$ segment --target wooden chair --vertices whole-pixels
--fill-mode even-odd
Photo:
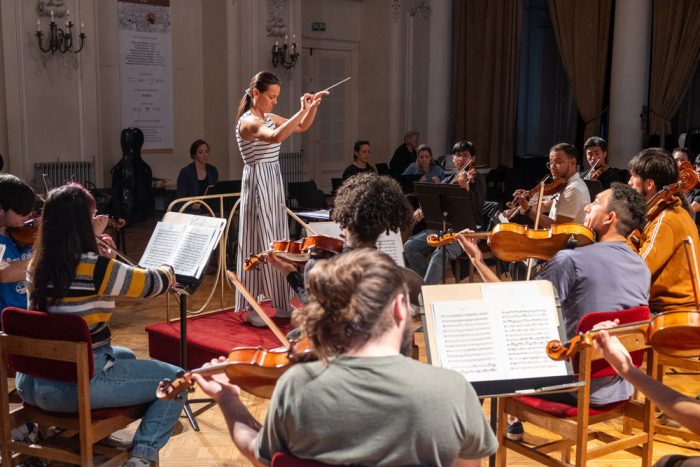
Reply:
[[[130,458],[129,452],[94,444],[143,416],[147,405],[90,410],[90,383],[94,370],[90,333],[84,320],[79,316],[63,314],[50,314],[7,307],[2,314],[2,322],[4,333],[0,335],[0,411],[0,453],[3,465],[12,465],[23,457],[31,456],[84,466],[94,466],[93,453],[99,454],[100,465],[117,466]],[[10,411],[8,395],[8,368],[37,377],[77,383],[78,392],[78,413],[59,413],[46,411],[26,403]],[[55,427],[62,431],[37,444],[28,444],[10,440],[10,429],[27,422],[38,423],[41,428]]]
[[[642,466],[650,466],[652,459],[654,424],[654,404],[648,399],[642,403],[633,400],[614,403],[603,407],[590,408],[590,379],[613,375],[614,371],[593,347],[584,347],[574,364],[578,371],[578,378],[586,383],[577,389],[577,406],[548,401],[535,397],[500,398],[498,402],[498,421],[497,436],[499,443],[497,462],[499,466],[506,466],[507,449],[511,449],[538,462],[551,466],[585,466],[587,461],[621,450],[627,450],[642,457]],[[536,446],[530,446],[522,441],[514,441],[507,438],[507,414],[561,436],[560,439]],[[578,326],[579,333],[589,330],[598,322],[618,318],[621,324],[649,320],[649,309],[645,306],[614,312],[590,313],[581,319]],[[646,344],[642,333],[619,337],[631,354],[637,368],[642,364],[645,354],[647,358],[647,373],[657,379],[658,357]],[[593,428],[596,424],[618,418],[624,423],[619,437]],[[629,426],[625,421],[629,419],[639,420],[644,432],[625,436],[623,430]],[[589,447],[588,442],[592,439],[601,440],[605,445]],[[571,463],[571,446],[576,448],[575,464]],[[555,452],[561,452],[561,460],[551,456]]]

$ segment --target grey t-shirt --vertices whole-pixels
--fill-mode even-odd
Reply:
[[[623,242],[601,242],[571,250],[561,250],[550,260],[537,278],[548,280],[554,285],[560,298],[568,337],[574,336],[580,318],[591,312],[601,312],[621,310],[648,304],[651,276],[648,268],[639,255],[635,253]],[[591,390],[591,403],[601,405],[627,399],[632,395],[633,387],[617,375],[606,378],[599,378],[592,381]]]
[[[301,458],[310,458],[332,464],[375,465],[451,465],[456,458],[475,459],[494,454],[498,443],[483,414],[472,386],[458,373],[418,362],[403,356],[371,357],[357,357],[339,356],[327,365],[317,362],[295,365],[280,378],[273,394],[264,425],[256,439],[256,454],[261,461],[269,463],[273,453],[282,450]]]

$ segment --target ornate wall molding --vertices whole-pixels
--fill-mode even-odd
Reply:
[[[286,25],[284,19],[284,15],[287,10],[287,6],[288,0],[267,0],[267,15],[266,28],[268,36],[279,37],[283,37],[288,34]]]

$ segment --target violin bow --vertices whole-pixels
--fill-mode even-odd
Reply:
[[[543,180],[540,184],[540,191],[538,197],[537,203],[536,216],[534,222],[534,230],[537,230],[539,226],[539,221],[540,217],[544,193],[545,181]],[[529,257],[528,262],[528,268],[526,277],[526,281],[530,281],[533,264],[533,259]]]
[[[290,343],[282,331],[262,309],[255,299],[245,286],[241,283],[236,274],[232,271],[226,271],[229,279],[248,302],[255,311],[271,330],[279,340],[285,348],[290,349]]]
[[[598,162],[600,162],[600,159],[598,159],[593,165],[587,174],[585,175],[584,180],[586,180],[590,179],[591,176],[595,170],[598,165]]]
[[[307,230],[309,236],[310,235],[317,235],[319,234],[315,231],[284,204],[281,205],[285,207],[285,208],[289,216],[293,218],[295,220],[303,227]]]

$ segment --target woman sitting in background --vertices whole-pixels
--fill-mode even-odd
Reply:
[[[155,391],[159,382],[165,378],[173,379],[181,369],[167,363],[151,360],[138,360],[131,349],[112,345],[109,324],[117,296],[144,298],[165,293],[176,280],[171,266],[146,269],[132,267],[115,260],[112,241],[102,234],[109,218],[103,215],[96,216],[96,202],[90,193],[80,185],[72,183],[50,191],[43,209],[38,236],[27,274],[30,309],[44,312],[73,314],[84,318],[91,332],[95,372],[90,384],[91,409],[125,406],[149,403],[148,408],[134,436],[132,456],[125,466],[147,466],[158,461],[158,453],[170,437],[184,405],[184,400],[179,398],[171,401],[157,399]],[[56,412],[76,412],[78,404],[77,387],[75,383],[37,378],[17,372],[16,380],[17,392],[23,400],[44,410]]]
[[[403,175],[422,175],[419,182],[440,183],[444,176],[443,169],[434,162],[431,148],[426,145],[419,145],[417,152],[417,157],[416,162],[410,164],[402,174]]]
[[[208,163],[210,149],[208,143],[201,139],[197,139],[191,144],[190,151],[190,156],[194,161],[180,170],[177,181],[177,198],[200,196],[204,195],[208,186],[216,184],[219,179],[217,168]]]
[[[343,182],[350,177],[359,173],[368,172],[376,173],[375,168],[370,165],[368,161],[371,152],[370,149],[370,143],[365,140],[359,140],[354,143],[353,163],[348,166],[344,171],[342,175]]]

